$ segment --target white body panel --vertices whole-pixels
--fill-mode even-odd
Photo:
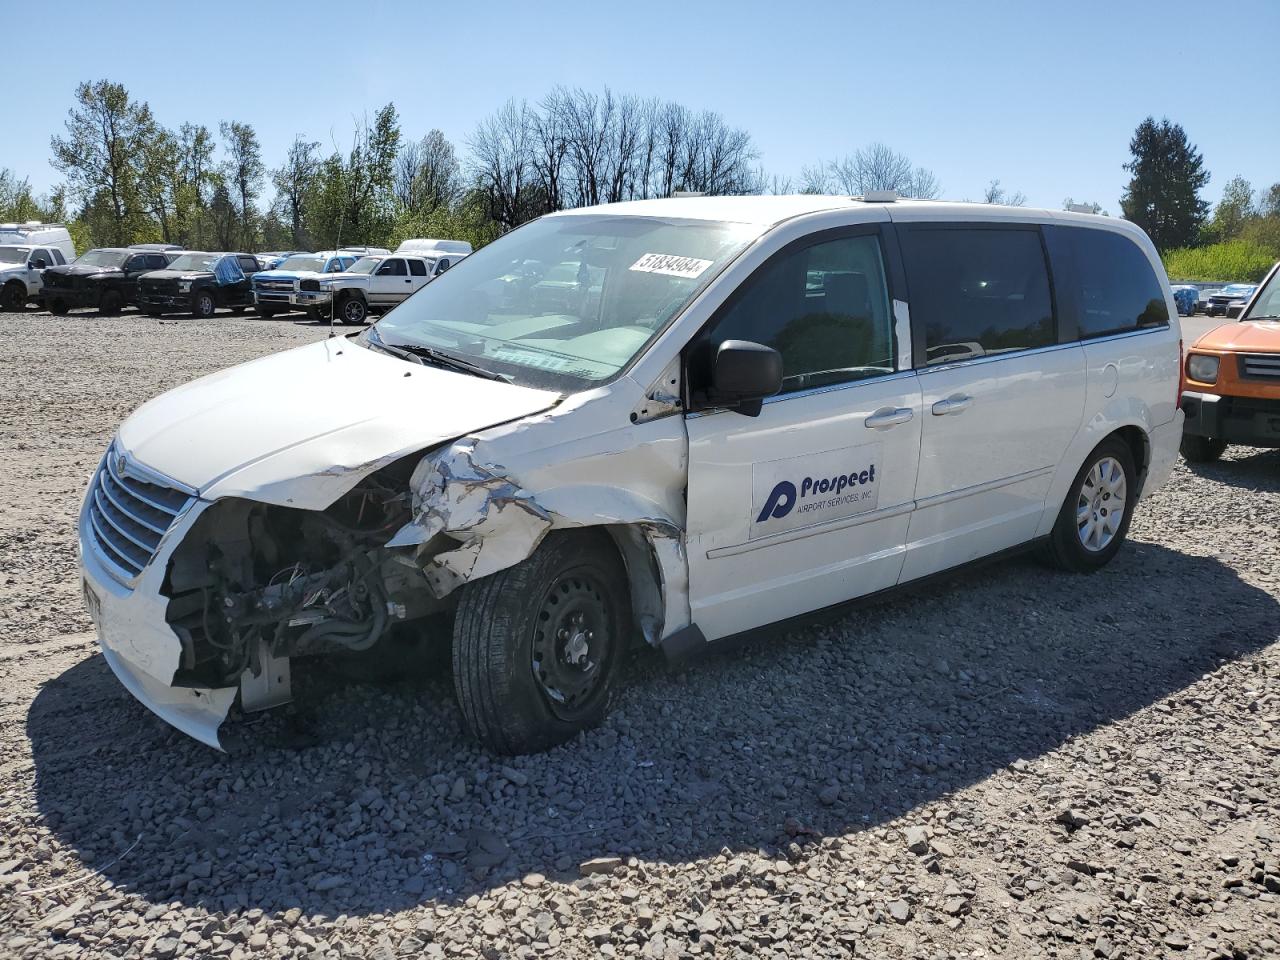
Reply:
[[[911,518],[903,580],[911,580],[977,559],[1034,538],[1039,526],[1052,476],[1081,422],[1085,394],[1083,349],[1077,344],[923,369],[920,374],[924,411],[919,473],[915,489],[916,510]]]
[[[710,640],[893,586],[901,571],[920,441],[920,389],[917,376],[910,372],[803,395],[783,397],[766,404],[759,419],[723,412],[689,418],[688,544],[692,619]],[[862,481],[816,493],[806,490],[805,480],[834,477],[856,471]],[[910,411],[910,420],[882,428],[866,427],[867,417],[887,408]],[[791,484],[781,502],[771,496],[777,483]],[[867,497],[866,503],[832,503],[852,496]]]

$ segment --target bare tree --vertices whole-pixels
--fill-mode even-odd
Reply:
[[[924,199],[936,198],[942,191],[935,175],[925,167],[914,167],[907,156],[877,142],[837,160],[829,161],[816,168],[806,168],[803,173],[805,192],[822,193],[834,191],[851,195],[862,195],[874,191],[894,191],[902,196]]]
[[[531,115],[527,103],[509,100],[499,111],[482,121],[469,142],[471,153],[471,172],[485,199],[488,215],[505,229],[513,228],[526,221],[532,198],[530,194],[534,175],[531,146],[533,142]]]
[[[304,243],[303,218],[304,203],[319,168],[317,152],[321,144],[304,140],[302,136],[297,136],[290,147],[284,164],[271,172],[272,181],[287,210],[293,246],[300,247]]]
[[[418,209],[417,187],[422,168],[422,142],[409,140],[404,142],[395,160],[393,175],[393,189],[398,205],[403,209],[412,211]]]
[[[224,173],[229,183],[234,187],[239,200],[240,231],[244,248],[248,249],[252,245],[255,215],[253,204],[260,190],[265,170],[256,133],[251,125],[234,121],[224,121],[219,125],[228,157],[224,164]]]
[[[1023,206],[1026,202],[1026,196],[1020,191],[1009,193],[1002,187],[999,179],[992,179],[984,192],[983,202],[989,204],[998,204],[1012,206]]]

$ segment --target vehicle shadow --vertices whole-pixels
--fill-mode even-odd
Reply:
[[[301,909],[309,914],[389,912],[422,902],[452,902],[532,872],[576,879],[580,862],[604,855],[687,863],[728,849],[787,852],[794,838],[847,835],[878,825],[1172,695],[1226,662],[1249,655],[1276,640],[1280,603],[1213,558],[1185,555],[1152,543],[1130,543],[1106,571],[1087,578],[1051,572],[1024,558],[994,564],[921,591],[679,669],[643,653],[632,667],[621,701],[603,727],[545,755],[504,759],[484,755],[462,734],[445,672],[378,685],[354,683],[316,668],[294,672],[299,706],[230,722],[231,754],[221,755],[167,728],[128,697],[97,654],[44,685],[29,709],[27,727],[34,755],[36,800],[44,824],[90,868],[155,903],[181,902],[217,911]]]
[[[1280,449],[1265,449],[1235,446],[1230,446],[1222,460],[1208,463],[1183,462],[1188,471],[1199,477],[1229,486],[1249,490],[1275,489],[1280,477]]]

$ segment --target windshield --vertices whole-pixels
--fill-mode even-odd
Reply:
[[[318,272],[322,270],[325,262],[323,258],[312,256],[291,256],[278,265],[275,269],[284,271],[311,272]]]
[[[1253,301],[1246,315],[1242,316],[1241,319],[1280,318],[1280,283],[1277,279],[1280,275],[1280,271],[1274,271],[1261,291]]]
[[[353,264],[346,272],[352,274],[371,274],[381,262],[381,258],[375,257],[362,257]]]
[[[178,271],[207,271],[218,258],[218,254],[206,253],[188,253],[180,256],[169,264],[168,269]]]
[[[756,225],[600,214],[550,217],[528,224],[462,260],[389,313],[376,327],[382,341],[437,349],[509,376],[513,382],[570,392],[611,378],[644,349],[720,269],[762,232]]]
[[[1241,297],[1251,296],[1256,286],[1245,284],[1232,284],[1224,287],[1218,292],[1222,295]]]
[[[78,265],[85,265],[107,267],[120,267],[129,255],[129,250],[94,249],[87,252],[81,256],[74,262]]]
[[[25,263],[29,256],[32,248],[26,247],[0,246],[0,262],[19,263]]]

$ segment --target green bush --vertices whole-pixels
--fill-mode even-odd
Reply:
[[[1169,277],[1177,280],[1243,282],[1259,282],[1280,256],[1280,252],[1273,248],[1244,240],[1233,240],[1201,247],[1175,249],[1164,253],[1163,260]]]

